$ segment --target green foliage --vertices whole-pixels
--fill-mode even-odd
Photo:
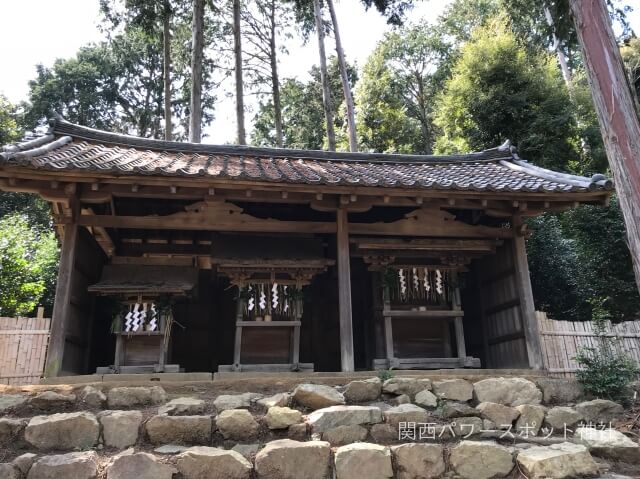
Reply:
[[[0,218],[13,214],[19,214],[26,218],[29,224],[34,227],[47,228],[52,228],[50,209],[48,203],[36,194],[26,193],[22,193],[4,192],[0,191]]]
[[[625,353],[620,347],[618,338],[607,334],[606,312],[602,314],[596,314],[595,328],[597,347],[583,347],[574,358],[581,368],[577,373],[577,378],[586,392],[590,393],[598,397],[623,402],[628,402],[629,388],[630,383],[636,379],[640,371],[637,363]],[[599,311],[597,305],[595,311]]]
[[[435,136],[433,122],[433,99],[441,80],[442,73],[438,68],[445,55],[446,47],[438,34],[426,23],[419,24],[398,29],[386,35],[369,58],[363,70],[362,79],[357,86],[356,97],[358,108],[357,127],[363,149],[385,152],[431,153]]]
[[[416,146],[420,141],[420,127],[419,122],[409,117],[398,84],[395,80],[393,73],[385,61],[383,49],[378,47],[368,59],[363,68],[361,80],[357,84],[355,99],[358,106],[356,124],[358,137],[361,149],[368,151],[385,152],[412,153],[416,151]]]
[[[11,104],[6,97],[0,94],[0,145],[4,145],[16,142],[21,138],[23,134],[17,120],[17,110],[16,106]]]
[[[615,196],[608,207],[585,205],[561,214],[547,214],[528,221],[533,234],[527,244],[534,297],[538,309],[548,312],[552,318],[565,320],[591,320],[603,315],[615,322],[640,319],[640,297],[633,272],[630,253],[627,246],[623,218]]]
[[[283,128],[283,147],[298,148],[321,149],[325,147],[326,139],[325,123],[322,99],[322,88],[319,68],[315,65],[310,72],[311,78],[306,84],[296,79],[285,79],[281,88],[281,97]],[[252,144],[263,146],[272,146],[276,144],[274,126],[274,113],[272,101],[260,104],[254,119],[254,128],[251,140]],[[328,62],[328,72],[331,95],[334,101],[334,105],[339,105],[343,96],[343,92],[336,57],[331,57]],[[336,114],[335,123],[339,132],[346,128],[346,122],[343,115]],[[356,73],[354,67],[347,65],[348,72],[352,85],[356,80]]]
[[[546,214],[529,220],[528,225],[532,232],[531,236],[527,241],[527,248],[533,293],[536,301],[536,309],[547,312],[551,318],[566,320],[589,320],[591,315],[591,309],[588,303],[588,293],[582,281],[583,277],[581,270],[583,266],[575,249],[575,241],[567,238],[558,215]],[[562,294],[557,293],[562,290]]]
[[[630,38],[621,48],[621,53],[622,57],[628,77],[630,83],[638,106],[638,102],[640,98],[640,38]],[[640,116],[640,108],[638,108],[638,113]]]
[[[379,379],[384,383],[385,381],[394,377],[394,372],[390,369],[386,370],[379,370],[377,374]]]
[[[572,115],[569,96],[553,58],[545,54],[530,54],[518,41],[503,17],[499,17],[488,26],[477,29],[472,35],[472,40],[464,46],[443,94],[438,101],[435,124],[444,132],[436,143],[436,150],[443,153],[461,151],[472,151],[496,146],[509,139],[518,146],[521,156],[542,166],[563,169],[570,160],[578,158],[575,148],[575,123]]]
[[[0,218],[0,316],[6,316],[25,315],[31,313],[40,303],[46,307],[52,304],[52,297],[45,297],[46,291],[52,291],[55,283],[58,255],[57,243],[53,233],[42,229],[30,226],[28,222],[24,217],[17,214],[13,214]]]
[[[588,297],[596,301],[612,321],[635,320],[640,319],[640,297],[633,272],[630,253],[626,241],[625,227],[620,208],[616,197],[612,197],[609,207],[584,205],[564,213],[561,217],[563,231],[567,237],[571,239],[580,264],[581,281]]]
[[[145,16],[119,16],[114,13],[106,16],[103,28],[109,30],[109,40],[98,44],[85,46],[79,50],[75,57],[57,60],[50,69],[38,64],[36,78],[30,82],[29,102],[25,106],[25,124],[33,126],[52,116],[53,112],[58,112],[70,121],[91,127],[126,133],[144,137],[163,138],[164,134],[163,48],[160,27],[155,17],[152,21]],[[187,121],[190,90],[190,21],[184,19],[173,23],[172,52],[172,115],[185,125]],[[213,110],[215,99],[212,72],[216,70],[212,60],[205,57],[203,89],[203,124],[209,124],[213,119]],[[207,40],[213,41],[218,23],[212,23],[207,30]],[[175,132],[176,139],[183,139],[187,136],[184,128]]]

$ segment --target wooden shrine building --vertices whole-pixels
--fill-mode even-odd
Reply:
[[[542,361],[525,249],[526,217],[571,208],[581,203],[606,204],[613,184],[603,176],[583,177],[545,170],[523,161],[509,144],[482,152],[449,156],[428,156],[333,152],[179,143],[138,138],[86,128],[57,119],[46,135],[4,148],[0,156],[0,190],[37,193],[50,203],[62,247],[46,372],[48,376],[101,372],[184,371],[347,371],[378,368],[542,368]]]

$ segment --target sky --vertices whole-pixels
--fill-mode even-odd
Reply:
[[[35,65],[40,63],[50,67],[57,58],[72,57],[80,47],[88,43],[103,40],[103,35],[97,28],[99,16],[99,0],[0,0],[0,93],[6,95],[10,101],[16,103],[27,99],[28,81],[35,77]],[[336,0],[337,15],[345,53],[348,61],[363,65],[376,44],[389,29],[385,20],[373,8],[366,12],[360,0]],[[305,46],[299,38],[292,38],[287,45],[290,55],[280,58],[280,78],[297,77],[304,80],[311,66],[317,63],[317,48],[313,36]],[[233,142],[235,135],[235,113],[233,97],[217,96],[222,99],[217,105],[214,122],[204,130],[206,143],[224,143]],[[410,22],[422,18],[434,22],[452,0],[429,0],[418,3],[408,16]],[[640,7],[629,16],[632,27],[640,33]],[[333,38],[327,38],[327,54],[333,54]],[[249,121],[253,114],[250,110],[246,116]],[[230,92],[232,86],[226,85]]]

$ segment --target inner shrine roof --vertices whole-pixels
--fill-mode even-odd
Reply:
[[[510,143],[480,152],[440,156],[337,152],[255,147],[247,146],[198,144],[147,139],[102,131],[76,125],[59,118],[53,121],[47,134],[25,142],[4,147],[0,155],[0,170],[9,167],[22,169],[92,176],[140,177],[145,176],[161,177],[202,178],[232,182],[241,180],[261,183],[303,185],[357,186],[427,190],[459,190],[483,192],[540,192],[544,193],[601,192],[613,189],[612,181],[599,174],[586,177],[552,171],[535,166],[521,159]]]

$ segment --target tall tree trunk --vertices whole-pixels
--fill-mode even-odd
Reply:
[[[283,146],[282,111],[281,104],[277,59],[276,32],[276,21],[275,17],[276,5],[276,0],[271,0],[270,7],[270,60],[272,89],[272,93],[274,108],[274,121],[276,133],[276,146],[281,147]]]
[[[569,98],[574,101],[573,77],[570,67],[569,69],[567,58],[560,46],[560,39],[557,37],[555,25],[551,11],[546,2],[543,7],[546,20],[552,32],[553,48],[556,54],[563,78],[567,87]],[[582,152],[587,157],[591,152],[591,146],[587,138],[584,134],[580,139]],[[574,116],[578,127],[581,128],[584,126],[578,114],[574,109]]]
[[[193,0],[192,41],[192,50],[191,67],[192,79],[190,99],[189,142],[201,143],[202,107],[202,81],[204,38],[204,0]]]
[[[164,87],[164,108],[165,130],[165,140],[172,141],[172,121],[171,98],[171,34],[170,30],[171,12],[170,6],[168,1],[164,1],[163,28],[163,65]]]
[[[432,148],[432,141],[431,126],[429,121],[429,117],[427,109],[427,104],[425,88],[422,76],[418,71],[414,73],[418,89],[418,96],[416,100],[418,108],[418,115],[421,126],[421,130],[424,143],[424,149],[423,153],[429,155],[433,153]]]
[[[314,12],[318,42],[321,78],[323,93],[323,104],[325,112],[326,127],[328,146],[329,151],[335,151],[336,147],[336,142],[333,122],[334,116],[333,107],[330,92],[327,66],[324,39],[324,28],[320,0],[313,0]]]
[[[234,45],[235,67],[236,97],[237,136],[237,143],[241,145],[246,145],[246,138],[244,116],[243,70],[242,69],[243,63],[242,58],[241,35],[241,7],[240,0],[233,0],[233,23]]]
[[[333,0],[326,0],[330,13],[334,32],[338,62],[343,89],[347,112],[350,151],[354,152],[358,151],[355,120],[355,111],[352,93],[349,81],[346,67],[346,63],[342,46],[337,18],[334,7]]]
[[[550,10],[546,2],[544,5],[544,12],[547,23],[551,29],[552,33],[553,49],[555,52],[566,84],[569,89],[570,94],[572,94],[572,74],[568,64],[566,56],[560,47],[560,41],[556,34],[555,24]]]
[[[604,0],[570,0],[571,7],[598,118],[609,162],[614,178],[621,208],[625,222],[629,248],[631,252],[636,280],[640,290],[640,125],[631,94],[630,86],[624,69],[618,45],[614,35]]]

